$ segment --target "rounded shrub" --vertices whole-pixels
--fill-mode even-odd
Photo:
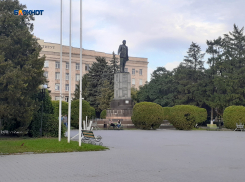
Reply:
[[[71,103],[71,126],[76,127],[74,128],[79,128],[79,99],[75,100],[74,99]],[[86,120],[86,116],[88,116],[88,119],[92,119],[91,113],[92,111],[90,104],[87,101],[83,100],[82,101],[82,120]]]
[[[136,103],[133,109],[133,113],[131,118],[133,123],[137,128],[144,129],[155,129],[159,128],[164,118],[163,108],[159,105],[155,103],[147,102]]]
[[[104,110],[100,113],[100,118],[102,119],[106,119],[106,109]]]
[[[236,123],[241,123],[245,124],[245,107],[243,106],[231,106],[227,107],[224,111],[223,118],[224,122],[224,126],[227,128],[231,129],[235,129],[236,127]]]
[[[170,111],[170,122],[176,129],[185,130],[189,130],[193,128],[196,124],[201,123],[205,121],[207,117],[207,112],[205,109],[196,107],[197,106],[189,105],[177,105],[173,107],[172,107]]]
[[[203,108],[200,108],[195,106],[196,108],[196,124],[200,124],[206,121],[207,119],[207,110]]]
[[[54,115],[55,117],[59,117],[59,100],[54,100],[56,101],[52,101],[52,105],[54,108]],[[68,102],[62,101],[62,113],[63,117],[64,115],[68,115]]]

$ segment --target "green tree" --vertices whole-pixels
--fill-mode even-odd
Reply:
[[[82,78],[82,99],[83,97],[85,101],[87,99],[86,97],[87,93],[85,92],[87,92],[88,80],[88,74],[84,74]],[[77,85],[76,83],[76,86],[74,94],[75,97],[72,99],[75,100],[80,98],[80,81]]]
[[[224,36],[221,40],[220,47],[219,45],[220,52],[217,57],[215,68],[217,72],[214,76],[214,84],[215,88],[213,104],[215,105],[216,110],[219,115],[222,115],[225,108],[232,105],[245,105],[245,82],[244,78],[245,74],[245,58],[244,60],[245,54],[245,37],[243,34],[244,28],[239,29],[238,26],[234,25],[233,31],[228,34],[224,34]]]
[[[176,101],[176,103],[181,104],[188,104],[200,106],[204,104],[202,97],[203,97],[202,93],[204,93],[203,89],[204,88],[200,87],[199,82],[202,81],[204,74],[203,60],[204,55],[205,54],[201,53],[201,49],[200,46],[195,43],[192,42],[187,52],[187,55],[179,66],[179,67],[174,70],[174,79],[178,84],[178,97]]]
[[[39,92],[38,86],[44,83],[45,79],[42,68],[43,68],[45,57],[39,57],[39,55],[41,48],[37,41],[31,33],[33,29],[33,24],[30,22],[34,20],[33,15],[29,15],[17,16],[13,14],[15,9],[22,10],[26,8],[26,6],[21,4],[17,1],[6,0],[8,1],[0,1],[0,78],[0,116],[4,121],[4,128],[10,130],[15,130],[26,131],[32,119],[34,113],[38,108],[33,97],[35,94]]]
[[[100,94],[97,98],[97,99],[99,103],[98,107],[100,110],[104,110],[110,108],[110,102],[114,97],[114,90],[107,80],[104,80],[104,82],[102,86],[100,88]]]
[[[175,83],[173,72],[166,70],[167,69],[163,67],[159,67],[152,73],[151,78],[152,78],[150,82],[141,87],[140,88],[137,94],[137,99],[138,97],[139,102],[147,101],[148,102],[153,102],[158,104],[164,107],[168,106],[172,106],[175,104],[175,100],[177,92],[176,93],[177,88],[176,81]]]
[[[131,98],[135,104],[139,102],[137,95],[138,93],[138,89],[137,89],[134,87],[132,87],[131,90]]]
[[[113,54],[112,60],[110,60],[110,64],[112,68],[113,72],[113,74],[117,73],[117,72],[119,68],[118,62],[119,64],[118,57],[117,59],[113,50],[112,56]]]
[[[55,109],[51,100],[48,90],[46,90],[43,99],[41,93],[38,93],[37,98],[39,102],[38,101],[39,110],[35,112],[34,112],[32,120],[28,128],[29,130],[28,132],[29,136],[33,137],[37,137],[40,136],[40,132],[41,124],[42,122],[42,135],[44,136],[53,137],[57,137],[58,135],[58,125],[59,125],[58,121],[58,117],[55,113]],[[62,130],[61,128],[62,136],[64,136],[65,128],[62,124]],[[43,110],[42,108],[43,106]]]
[[[103,88],[104,82],[105,81],[107,81],[109,84],[111,89],[115,88],[114,87],[113,83],[114,77],[113,71],[104,57],[96,57],[96,62],[94,62],[90,68],[89,72],[87,76],[88,83],[87,88],[86,96],[85,96],[92,107],[94,107],[97,113],[100,113],[101,111],[100,107],[99,109],[100,102],[97,98],[101,97],[101,89]]]

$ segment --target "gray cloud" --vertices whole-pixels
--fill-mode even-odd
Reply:
[[[162,66],[170,62],[182,61],[175,58],[182,58],[189,47],[192,41],[197,43],[201,46],[203,51],[205,51],[206,45],[206,40],[214,39],[232,30],[235,22],[240,28],[244,25],[245,13],[244,15],[245,0],[206,0],[204,1],[196,0],[105,0],[101,1],[97,0],[83,0],[83,44],[85,49],[95,50],[110,53],[117,50],[118,46],[124,38],[126,40],[130,50],[130,54],[140,57],[148,56],[149,60],[149,67],[153,68],[158,66]],[[60,1],[54,0],[45,1],[37,0],[20,0],[21,3],[26,4],[29,9],[37,8],[45,10],[44,16],[36,17],[34,24],[35,26],[34,34],[48,42],[54,42],[59,43]],[[80,15],[80,0],[73,0],[72,17],[72,45],[79,47]],[[64,44],[68,45],[69,29],[69,1],[66,0],[63,6],[63,39]],[[163,53],[167,58],[160,63],[154,60],[161,60]],[[172,55],[178,55],[177,57]]]

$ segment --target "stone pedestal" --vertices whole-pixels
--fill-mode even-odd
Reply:
[[[114,74],[114,98],[111,102],[110,105],[110,109],[107,110],[107,114],[106,118],[112,120],[119,119],[123,121],[124,120],[131,120],[133,106],[134,106],[133,100],[131,98],[131,78],[130,73],[126,72],[124,73],[118,73]]]

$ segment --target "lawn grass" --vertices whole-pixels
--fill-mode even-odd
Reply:
[[[67,138],[62,138],[60,142],[59,142],[57,138],[34,138],[36,139],[30,138],[26,139],[20,138],[10,138],[6,139],[6,138],[0,140],[0,154],[12,154],[29,152],[36,153],[53,153],[72,152],[93,151],[99,151],[103,150],[108,149],[107,147],[82,143],[81,147],[78,146],[78,142],[76,141],[70,141],[70,143],[67,143]]]

